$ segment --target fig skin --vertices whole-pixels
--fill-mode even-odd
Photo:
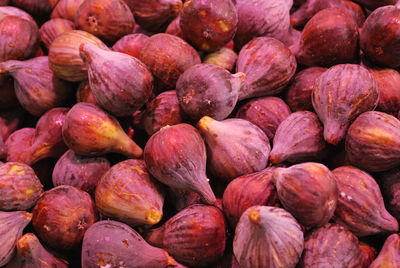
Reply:
[[[233,245],[234,254],[241,268],[285,267],[290,268],[294,268],[300,259],[304,243],[303,233],[300,226],[290,213],[283,209],[267,206],[252,206],[243,213],[236,227]]]
[[[215,203],[216,199],[214,194],[209,184],[209,180],[206,175],[206,150],[204,142],[202,138],[195,128],[185,123],[181,123],[173,126],[168,126],[164,127],[150,137],[144,149],[144,159],[149,172],[159,181],[169,186],[184,190],[190,190],[200,194],[204,202],[211,204]]]
[[[368,268],[370,265],[375,259],[377,255],[377,252],[375,248],[365,243],[361,242],[360,243],[360,247],[361,253],[363,260],[361,268]]]
[[[240,88],[246,76],[242,73],[238,73],[234,75],[222,67],[211,64],[197,64],[187,69],[178,79],[176,87],[177,96],[181,107],[185,113],[190,116],[193,120],[197,121],[204,116],[210,116],[218,120],[226,119],[233,110],[237,102]]]
[[[224,192],[222,201],[224,214],[225,214],[231,226],[234,228],[245,210],[250,207],[258,205],[271,206],[275,206],[278,202],[278,198],[275,186],[272,181],[273,167],[261,171],[237,177],[228,184]]]
[[[399,252],[400,248],[400,238],[399,234],[392,234],[386,239],[384,244],[376,259],[372,262],[369,268],[390,267],[396,267],[400,265],[400,256]]]
[[[69,20],[65,19],[57,18],[56,19],[52,19],[46,22],[40,27],[39,32],[41,42],[44,44],[47,49],[48,49],[56,37],[65,32],[76,29],[74,23]]]
[[[110,162],[106,158],[102,157],[87,157],[76,154],[71,150],[67,150],[58,160],[54,167],[52,175],[52,181],[54,186],[64,185],[68,185],[73,186],[79,189],[87,192],[93,196],[97,185],[100,179],[110,168]]]
[[[229,119],[221,121],[214,120],[212,117],[205,116],[197,124],[199,131],[204,138],[207,149],[207,169],[217,178],[228,182],[237,177],[243,175],[259,171],[265,168],[268,162],[269,153],[271,148],[267,137],[263,131],[255,125],[244,119]]]
[[[373,109],[377,106],[379,99],[379,92],[376,81],[367,69],[359,65],[351,64],[341,64],[332,67],[319,76],[315,83],[312,95],[312,100],[313,106],[318,116],[324,125],[324,139],[329,143],[336,145],[345,137],[349,124],[358,116],[362,113]]]
[[[45,192],[38,201],[32,212],[33,214],[32,222],[35,232],[42,241],[53,248],[61,250],[71,250],[79,246],[82,241],[85,232],[97,219],[94,203],[89,194],[72,186],[62,185]]]
[[[140,54],[140,52],[144,44],[149,38],[149,37],[141,33],[138,33],[134,34],[129,34],[124,36],[120,39],[112,46],[112,50],[118,52],[124,53],[136,58],[139,58]]]
[[[235,5],[233,4],[231,0],[222,0],[218,1],[208,0],[189,0],[191,1],[186,1],[180,14],[180,26],[185,40],[192,44],[196,49],[210,52],[215,51],[225,46],[234,36],[236,32],[238,21],[238,17]]]
[[[380,174],[379,179],[380,184],[383,197],[387,206],[388,211],[399,221],[400,219],[400,202],[398,192],[400,189],[400,168],[398,167]]]
[[[51,15],[51,19],[58,18],[68,19],[69,20],[73,22],[79,8],[86,0],[59,0],[58,2],[53,8]]]
[[[81,102],[74,105],[67,114],[65,122],[62,129],[62,134],[66,145],[76,153],[86,156],[97,156],[112,152],[120,153],[130,158],[136,158],[141,157],[143,151],[133,140],[132,141],[122,129],[118,121],[112,116],[108,114],[95,105]]]
[[[234,67],[236,63],[238,56],[232,49],[225,47],[222,48],[214,52],[209,54],[204,58],[203,63],[210,64],[212,64],[220,66],[231,72],[234,70]]]
[[[291,114],[285,119],[281,123],[278,127],[273,140],[273,146],[269,158],[272,164],[278,164],[285,161],[292,162],[300,162],[321,160],[326,155],[327,147],[323,135],[323,127],[319,121],[317,116],[315,113],[307,111],[300,111]]]
[[[359,38],[358,26],[355,18],[344,9],[335,7],[322,10],[312,17],[307,23],[302,31],[299,46],[299,50],[296,56],[298,63],[309,67],[313,66],[330,67],[338,64],[351,63],[355,62],[358,58],[359,54],[359,48],[358,44]],[[327,41],[335,39],[335,45]]]
[[[359,244],[358,238],[344,227],[340,225],[329,223],[315,230],[308,234],[305,240],[303,255],[299,266],[303,268],[308,267],[312,268],[323,267],[336,267],[357,268],[361,267],[362,261],[363,261]]]
[[[117,52],[108,51],[88,43],[80,45],[80,55],[84,63],[88,65],[88,75],[91,91],[97,103],[102,107],[116,116],[129,116],[143,106],[150,98],[153,92],[153,79],[152,75],[143,63],[137,59],[129,55]]]
[[[302,225],[312,227],[322,226],[330,220],[334,214],[337,205],[338,195],[338,189],[334,175],[328,168],[321,164],[310,162],[297,164],[287,168],[276,168],[273,174],[273,178],[277,191],[279,199],[284,208],[292,214]],[[304,188],[306,184],[308,187]]]
[[[237,60],[236,71],[246,73],[246,78],[240,90],[239,96],[239,100],[255,97],[274,95],[280,93],[289,82],[295,73],[297,65],[295,56],[292,53],[288,47],[278,40],[268,37],[258,37],[249,42],[241,49]]]
[[[5,143],[7,155],[7,161],[14,162],[30,163],[31,154],[31,150],[30,149],[33,143],[35,136],[35,128],[21,128],[12,133],[7,139]]]
[[[79,85],[76,94],[76,98],[77,102],[85,102],[93,104],[99,106],[96,101],[91,90],[88,80],[83,80]]]
[[[346,155],[349,161],[354,165],[369,171],[375,172],[388,170],[397,166],[400,164],[399,149],[400,151],[400,138],[399,136],[400,122],[397,118],[382,112],[374,111],[370,111],[362,114],[355,120],[349,128],[346,139]]]
[[[175,266],[177,263],[165,250],[151,246],[134,230],[127,225],[120,222],[109,220],[97,222],[90,227],[85,234],[83,241],[81,263],[82,261],[82,268],[109,267],[120,267],[121,265],[132,268],[161,268]]]
[[[146,236],[146,240],[151,244],[155,246],[159,246],[163,248],[178,261],[189,266],[200,267],[210,267],[209,265],[214,262],[223,255],[225,249],[226,233],[226,228],[224,216],[220,210],[214,206],[210,206],[195,204],[181,211],[172,217],[159,228],[151,230]]]
[[[282,121],[288,117],[291,113],[290,109],[286,103],[281,99],[277,97],[264,97],[251,100],[239,108],[235,117],[247,120],[259,127],[267,136],[269,140],[272,140],[278,127]]]
[[[171,22],[166,29],[165,33],[173,35],[179,37],[183,39],[184,38],[183,35],[182,31],[180,27],[180,17],[179,15],[172,21]]]
[[[357,168],[350,166],[342,166],[332,171],[335,176],[339,191],[339,196],[334,218],[334,221],[346,227],[354,234],[360,237],[364,236],[396,232],[400,229],[397,220],[386,210],[383,199],[379,187],[374,178],[365,172]]]
[[[36,23],[35,21],[30,14],[23,10],[19,8],[11,6],[1,6],[0,9],[0,20],[7,16],[16,16],[29,21],[36,25]]]

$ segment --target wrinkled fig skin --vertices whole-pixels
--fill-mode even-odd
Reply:
[[[267,137],[263,131],[255,125],[248,121],[243,119],[229,119],[222,121],[217,121],[210,117],[205,116],[198,122],[197,126],[202,136],[204,137],[207,149],[207,167],[212,174],[217,178],[228,182],[239,176],[259,171],[265,168],[268,162],[269,153],[271,149],[269,141]]]
[[[76,98],[77,102],[85,102],[93,104],[99,106],[96,101],[91,90],[88,80],[83,80],[79,85],[76,94]]]
[[[375,172],[388,170],[397,166],[400,164],[400,157],[399,153],[400,149],[400,121],[396,118],[385,113],[375,111],[371,111],[362,114],[357,118],[349,128],[346,140],[346,150],[349,161],[354,165],[367,170]]]
[[[238,56],[232,49],[225,47],[222,48],[214,52],[209,54],[204,58],[203,63],[210,64],[212,64],[220,66],[231,72],[235,69],[234,68]]]
[[[215,51],[225,46],[234,36],[237,30],[238,18],[236,8],[231,0],[222,0],[218,1],[208,0],[189,0],[191,1],[186,1],[180,14],[180,25],[184,38],[196,48],[199,50],[208,51]]]
[[[14,89],[14,81],[12,77],[8,76],[4,76],[0,75],[0,111],[5,111],[19,106],[19,102],[16,96]]]
[[[312,104],[318,116],[324,125],[324,139],[329,143],[336,145],[345,137],[348,126],[354,119],[362,113],[373,109],[377,106],[379,98],[379,92],[376,81],[369,71],[360,65],[350,64],[341,64],[330,68],[326,71],[316,80],[312,94]]]
[[[33,207],[43,192],[43,187],[40,181],[31,167],[22,163],[8,162],[0,166],[0,210],[27,210]]]
[[[278,203],[278,198],[275,186],[272,181],[273,168],[268,168],[261,171],[254,173],[241,176],[235,179],[229,183],[224,192],[222,201],[223,205],[223,211],[232,227],[235,227],[240,218],[240,217],[247,208],[257,205],[274,206]]]
[[[171,22],[166,29],[165,33],[169,34],[174,35],[183,39],[183,35],[182,31],[180,27],[180,17],[178,16],[172,21]]]
[[[299,267],[306,268],[330,267],[353,268],[357,268],[361,267],[362,261],[361,251],[357,237],[344,227],[336,224],[329,223],[324,226],[311,232],[305,239],[304,249],[302,259]]]
[[[35,232],[42,241],[53,248],[61,250],[70,250],[75,248],[80,245],[85,232],[97,219],[94,203],[89,194],[74,187],[64,185],[53,188],[44,193],[37,203],[33,211],[33,215],[32,222]]]
[[[51,16],[52,19],[57,18],[62,18],[67,19],[73,22],[75,17],[78,10],[81,5],[86,0],[59,0],[58,2],[53,9]]]
[[[299,50],[296,56],[299,64],[311,67],[312,66],[323,66],[328,67],[339,64],[348,63],[353,63],[358,59],[359,53],[358,41],[359,37],[358,26],[354,17],[350,15],[347,11],[341,8],[328,8],[319,12],[308,21],[302,32],[299,45]],[[327,41],[333,39],[335,40],[335,45]]]
[[[51,44],[54,40],[56,37],[65,32],[70,31],[75,29],[75,26],[73,22],[69,20],[60,18],[56,18],[50,20],[46,22],[40,27],[39,32],[41,42],[45,45],[46,48],[49,48]]]
[[[0,243],[0,265],[1,267],[8,263],[12,258],[15,253],[15,247],[18,240],[22,235],[24,228],[28,225],[32,218],[32,214],[24,211],[6,212],[0,211],[0,236],[2,243]]]
[[[73,186],[79,189],[87,192],[93,195],[96,187],[101,177],[109,170],[110,166],[110,162],[106,158],[102,157],[87,157],[76,154],[71,150],[67,150],[58,160],[53,170],[52,177],[52,181],[54,186],[64,185],[68,185]]]
[[[95,105],[81,102],[74,105],[68,113],[62,130],[62,134],[66,145],[76,153],[87,156],[97,156],[112,152],[120,153],[130,158],[136,158],[141,157],[143,151],[136,143],[127,136],[116,119],[99,108]]]
[[[247,120],[259,127],[267,136],[269,140],[272,140],[275,134],[276,130],[282,121],[288,117],[291,113],[290,109],[286,103],[281,99],[277,97],[261,97],[263,98],[254,99],[248,102],[241,107],[239,109],[236,114],[236,117]]]
[[[400,235],[398,234],[391,234],[386,240],[382,248],[377,257],[371,264],[369,267],[370,268],[395,267],[398,267],[400,264],[400,253],[399,255],[400,247]]]
[[[252,206],[243,213],[236,228],[233,244],[233,249],[235,257],[242,268],[252,268],[277,267],[294,268],[300,259],[304,244],[303,233],[300,226],[290,213],[283,209],[267,206]]]
[[[391,5],[395,5],[397,0],[355,0],[355,2],[357,2],[363,6],[370,10],[373,10],[379,7]]]
[[[211,64],[198,64],[189,68],[180,76],[176,86],[176,90],[179,102],[185,114],[189,115],[193,120],[197,121],[202,117],[207,115],[219,120],[226,119],[233,110],[237,102],[240,88],[245,77],[244,73],[238,73],[234,75],[222,67]]]
[[[368,268],[373,261],[374,261],[377,255],[377,252],[375,248],[365,243],[361,242],[360,241],[360,245],[361,255],[363,260],[362,263],[361,268]]]
[[[302,225],[311,227],[322,226],[328,222],[332,217],[335,211],[337,205],[338,195],[338,190],[335,178],[332,172],[322,164],[310,162],[306,162],[292,166],[288,168],[276,168],[273,175],[279,199],[285,209],[291,213]]]
[[[149,38],[149,37],[145,35],[140,33],[135,33],[137,34],[129,34],[124,36],[115,43],[112,48],[113,51],[124,53],[136,58],[139,58],[140,54],[140,52],[144,44]]]
[[[82,268],[114,267],[145,268],[162,268],[175,266],[176,262],[165,250],[151,246],[134,230],[127,225],[116,221],[107,220],[97,222],[88,229],[84,236],[82,248]]]
[[[328,69],[327,68],[317,67],[312,67],[303,70],[299,72],[295,75],[293,80],[288,87],[288,89],[286,97],[286,101],[290,108],[293,112],[305,110],[312,111],[314,110],[312,104],[311,96],[314,88],[316,79],[324,72]]]
[[[161,87],[164,85],[168,88],[174,88],[179,77],[182,73],[190,67],[201,62],[199,55],[196,50],[183,40],[181,38],[168,34],[161,33],[152,36],[145,42],[141,50],[139,58],[148,68],[152,73]]]
[[[118,52],[108,51],[91,44],[83,44],[80,48],[80,55],[84,62],[88,67],[88,75],[90,87],[93,95],[96,101],[100,106],[109,111],[116,116],[129,116],[147,103],[153,92],[153,78],[146,66],[137,59],[129,55]]]
[[[171,218],[159,228],[151,230],[147,237],[147,241],[151,244],[162,247],[179,262],[195,267],[207,267],[223,255],[225,249],[226,233],[225,219],[221,211],[216,207],[197,204],[189,207],[181,211]]]
[[[393,169],[380,174],[379,178],[382,194],[385,200],[387,207],[388,211],[400,222],[400,197],[399,193],[400,189],[400,167]]]
[[[241,88],[239,96],[239,100],[255,97],[279,94],[289,82],[292,77],[295,73],[297,65],[295,57],[289,49],[281,42],[275,39],[268,37],[258,37],[246,44],[241,50],[238,57],[236,68],[236,72],[242,72],[246,74],[246,79]]]
[[[164,198],[159,185],[150,176],[143,160],[128,159],[115,165],[106,173],[101,178],[96,188],[95,198],[97,208],[102,215],[116,219],[132,226],[139,225],[153,225],[157,223],[162,219],[163,211],[162,212]]]
[[[158,180],[166,185],[180,189],[193,191],[198,193],[206,203],[211,204],[215,203],[216,199],[214,194],[210,186],[209,181],[206,175],[206,148],[203,139],[195,128],[187,124],[183,123],[172,126],[167,126],[161,129],[150,137],[144,149],[144,159],[149,172]]]
[[[49,267],[62,268],[68,268],[68,262],[62,259],[55,257],[42,246],[38,238],[32,233],[27,233],[21,237],[18,241],[16,245],[16,254],[11,261],[5,268],[45,268]]]
[[[360,237],[364,236],[397,232],[399,228],[397,220],[386,210],[383,199],[379,187],[374,178],[365,172],[357,168],[350,166],[343,166],[333,170],[339,190],[339,196],[334,218],[334,221],[346,227],[354,234]]]

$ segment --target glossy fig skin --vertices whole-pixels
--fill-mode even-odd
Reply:
[[[339,191],[339,196],[334,218],[334,221],[348,228],[351,232],[360,237],[363,236],[396,232],[400,229],[397,220],[386,210],[381,192],[377,183],[369,174],[357,168],[350,166],[343,166],[332,171],[335,176]]]
[[[278,168],[274,170],[273,178],[276,186],[279,199],[284,208],[288,211],[304,226],[322,226],[328,222],[332,217],[335,211],[337,205],[338,195],[338,189],[334,175],[328,168],[321,164],[310,162],[303,163],[294,165],[288,168]]]
[[[370,111],[362,114],[355,120],[349,128],[346,139],[346,154],[350,162],[354,165],[369,171],[377,172],[378,171],[385,171],[400,165],[400,160],[399,153],[400,148],[399,137],[400,121],[396,118],[385,113],[374,111]]]
[[[376,259],[371,263],[370,268],[389,267],[395,267],[399,265],[400,263],[400,256],[399,252],[400,246],[400,238],[399,234],[392,234],[386,239],[384,244]]]
[[[113,51],[119,52],[127,54],[136,58],[139,58],[141,49],[146,41],[150,38],[149,37],[145,35],[140,33],[135,33],[137,34],[129,34],[124,36],[115,43],[112,48]]]
[[[42,241],[53,248],[61,250],[70,250],[76,248],[81,242],[85,232],[97,219],[94,203],[89,194],[72,186],[62,185],[45,192],[38,201],[32,212],[33,214],[32,222],[35,232]]]
[[[330,68],[326,71],[316,80],[312,96],[312,100],[313,106],[320,119],[324,125],[324,138],[327,142],[335,145],[345,137],[348,126],[354,119],[362,113],[373,109],[377,106],[379,98],[379,93],[376,81],[367,69],[359,65],[351,64],[341,64]]]
[[[206,267],[223,255],[225,249],[226,231],[225,219],[222,213],[218,208],[211,206],[196,204],[181,211],[171,218],[160,227],[152,230],[147,234],[146,239],[149,243],[163,248],[178,261],[184,264],[196,267]]]
[[[379,175],[380,188],[388,210],[399,222],[400,219],[400,202],[398,193],[400,189],[400,168],[397,167],[388,171],[384,172]]]
[[[223,67],[229,71],[232,72],[236,63],[236,61],[238,56],[232,49],[225,47],[222,48],[214,52],[209,54],[204,58],[203,63],[210,64],[214,64]]]
[[[358,240],[356,236],[346,229],[345,227],[335,224],[329,223],[313,231],[306,237],[302,259],[300,263],[300,267],[308,267],[312,268],[321,267],[337,267],[356,268],[361,266],[362,258]]]
[[[82,248],[82,256],[81,260],[83,268],[93,268],[101,266],[118,267],[122,265],[133,268],[162,268],[171,266],[175,266],[176,262],[165,250],[151,246],[133,229],[127,225],[120,222],[109,220],[97,222],[88,229],[84,236]]]
[[[303,233],[300,226],[291,214],[283,209],[267,206],[252,206],[243,213],[236,228],[233,244],[233,252],[241,268],[283,267],[294,268],[300,259],[304,244]]]
[[[67,150],[58,160],[53,170],[52,177],[52,181],[54,186],[64,185],[68,185],[73,186],[79,189],[87,192],[91,194],[94,194],[95,189],[101,177],[109,170],[110,166],[110,162],[106,158],[102,157],[87,157],[76,154],[71,150]]]
[[[279,94],[289,82],[292,77],[295,73],[297,65],[295,57],[289,49],[281,41],[268,37],[258,37],[249,42],[241,49],[237,60],[236,71],[246,73],[246,79],[241,88],[239,96],[239,100],[255,97]]]
[[[264,97],[251,100],[239,108],[235,117],[247,120],[259,127],[267,136],[269,140],[272,140],[275,134],[276,130],[281,122],[288,117],[291,113],[290,109],[286,103],[281,99],[277,97]]]
[[[235,227],[241,216],[246,209],[252,206],[258,205],[273,206],[278,203],[278,198],[275,186],[273,183],[272,178],[273,168],[268,168],[261,171],[241,176],[236,178],[229,183],[224,192],[222,201],[224,213],[232,227]]]
[[[97,156],[112,152],[120,153],[131,158],[136,158],[141,156],[143,152],[141,148],[132,140],[127,135],[122,129],[120,124],[114,117],[108,114],[95,105],[81,102],[74,105],[68,113],[62,129],[62,134],[66,145],[76,153],[87,156]]]
[[[180,189],[193,191],[198,193],[206,203],[211,204],[215,203],[216,199],[214,194],[209,184],[209,180],[206,176],[206,148],[203,139],[195,128],[187,124],[183,123],[172,126],[167,126],[151,136],[144,149],[144,159],[149,172],[158,180],[166,185]]]
[[[58,2],[53,9],[51,16],[52,19],[57,18],[62,18],[67,19],[73,22],[76,15],[77,11],[81,5],[86,1],[84,0],[59,0]]]
[[[76,29],[75,28],[75,26],[73,22],[69,20],[60,18],[56,18],[50,20],[46,22],[40,27],[39,32],[41,42],[45,45],[46,48],[49,48],[54,39],[61,34],[68,31]]]

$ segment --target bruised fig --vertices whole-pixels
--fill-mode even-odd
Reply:
[[[225,219],[221,211],[216,207],[197,204],[189,207],[181,211],[171,218],[160,227],[149,232],[146,239],[149,243],[155,246],[159,246],[163,248],[178,261],[184,264],[197,267],[207,267],[223,255],[225,249],[226,233]]]
[[[399,252],[400,248],[400,235],[398,234],[392,234],[386,239],[384,244],[376,259],[372,262],[369,268],[373,268],[394,267],[398,267],[400,264],[400,256]]]
[[[83,240],[82,251],[82,268],[110,267],[120,267],[122,266],[132,268],[162,268],[175,266],[176,262],[165,250],[151,246],[134,230],[127,225],[116,221],[107,220],[105,221],[100,221],[92,225],[86,232]]]
[[[359,243],[360,247],[362,259],[363,259],[361,268],[368,268],[372,262],[373,262],[377,255],[377,252],[375,248],[365,243],[361,242]]]
[[[210,117],[205,116],[198,122],[197,127],[204,138],[207,146],[208,166],[209,170],[215,177],[226,181],[230,181],[239,176],[259,171],[265,168],[267,164],[270,151],[270,146],[268,138],[262,130],[253,124],[246,120],[240,119],[229,119],[222,121],[217,121]]]
[[[96,101],[91,90],[88,79],[80,83],[76,93],[76,98],[77,102],[85,102],[97,105],[98,106]]]
[[[95,105],[81,102],[74,105],[68,113],[62,129],[62,134],[66,145],[76,153],[81,155],[92,156],[101,155],[112,152],[120,153],[131,158],[140,157],[144,151],[132,140],[125,133],[116,119],[99,108]]]
[[[238,56],[232,49],[225,47],[222,48],[214,52],[207,55],[204,59],[203,63],[210,64],[212,64],[220,66],[231,72],[233,71]]]
[[[300,226],[290,213],[280,208],[265,206],[252,206],[243,213],[236,227],[233,245],[234,254],[241,268],[285,267],[288,268],[294,268],[300,259],[304,244],[303,233]]]
[[[41,42],[47,47],[45,48],[49,48],[54,39],[61,34],[75,29],[74,23],[72,21],[65,19],[60,18],[56,18],[50,20],[46,22],[40,27],[39,32]]]
[[[285,161],[292,162],[302,162],[315,160],[319,160],[324,157],[327,147],[323,137],[323,128],[316,114],[308,111],[301,111],[290,114],[279,126],[275,134],[273,142],[273,147],[270,154],[270,160],[274,165]]]
[[[275,187],[272,181],[273,168],[268,168],[261,171],[241,176],[236,178],[228,184],[224,192],[222,201],[223,205],[223,211],[232,227],[235,227],[241,216],[246,209],[252,206],[258,205],[273,206],[278,203],[278,199]]]
[[[292,77],[295,73],[297,65],[295,56],[292,53],[283,43],[273,38],[267,37],[258,37],[246,44],[240,51],[237,62],[236,69],[237,72],[242,72],[246,74],[246,78],[240,90],[239,96],[239,100],[261,96],[274,95],[280,93],[289,82]]]
[[[190,190],[198,193],[206,203],[211,204],[215,203],[216,199],[214,194],[209,184],[209,180],[206,175],[206,150],[204,142],[202,138],[195,128],[185,123],[164,127],[150,137],[144,149],[144,159],[149,172],[158,180],[168,186],[186,190]]]
[[[348,131],[346,141],[346,151],[349,161],[354,165],[370,171],[383,171],[388,170],[397,166],[400,164],[400,121],[396,118],[385,113],[374,111],[370,111],[362,114],[353,122]]]
[[[135,33],[137,34],[129,34],[124,36],[115,43],[112,48],[113,51],[119,52],[127,54],[136,58],[139,58],[140,54],[140,52],[144,44],[149,38],[149,37],[145,35],[140,33]]]
[[[185,113],[196,121],[202,117],[207,115],[220,120],[225,119],[233,110],[237,102],[240,88],[246,76],[242,73],[238,73],[234,75],[222,67],[211,64],[198,64],[189,68],[180,76],[176,86],[177,95],[181,106]]]
[[[397,220],[386,210],[382,196],[379,187],[374,178],[365,172],[357,168],[350,166],[343,166],[333,170],[336,180],[339,192],[339,196],[334,218],[334,221],[348,228],[351,232],[360,237],[365,236],[393,232],[397,232],[399,228]]]
[[[73,22],[76,15],[77,11],[83,2],[87,1],[85,0],[59,0],[58,2],[53,9],[51,16],[52,19],[56,18],[60,18],[67,19]]]
[[[324,225],[331,219],[336,209],[338,197],[338,188],[333,174],[328,168],[321,164],[311,162],[307,162],[291,166],[288,168],[276,168],[273,175],[279,199],[285,209],[289,211],[302,225],[315,227]]]
[[[312,100],[313,106],[320,119],[324,125],[324,139],[329,143],[336,145],[345,137],[348,126],[354,119],[362,113],[373,109],[378,105],[379,93],[377,86],[376,81],[367,69],[359,65],[351,64],[341,64],[332,67],[319,76],[315,83],[312,95]]]

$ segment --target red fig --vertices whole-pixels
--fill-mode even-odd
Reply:
[[[76,98],[77,102],[85,102],[97,105],[98,106],[96,101],[91,90],[88,80],[85,80],[80,83],[76,93]]]
[[[144,44],[148,39],[149,37],[143,34],[139,33],[135,34],[129,34],[124,36],[115,43],[112,48],[113,51],[119,52],[127,54],[136,58],[139,58],[140,54],[140,52]]]
[[[400,235],[398,234],[391,234],[386,240],[382,248],[377,257],[371,264],[368,268],[375,268],[392,267],[396,267],[400,265],[400,256],[399,252],[400,248]]]
[[[46,22],[40,27],[39,32],[41,42],[48,48],[49,48],[51,44],[54,40],[56,37],[65,32],[70,31],[75,29],[74,23],[69,20],[60,18],[56,18],[50,20]]]
[[[236,63],[237,58],[238,56],[232,49],[225,47],[223,47],[215,52],[208,54],[204,59],[203,63],[210,64],[214,64],[223,67],[229,71],[232,72]]]
[[[76,15],[78,9],[85,0],[59,0],[57,4],[55,5],[51,14],[52,19],[56,18],[60,18],[67,19],[73,22]]]

